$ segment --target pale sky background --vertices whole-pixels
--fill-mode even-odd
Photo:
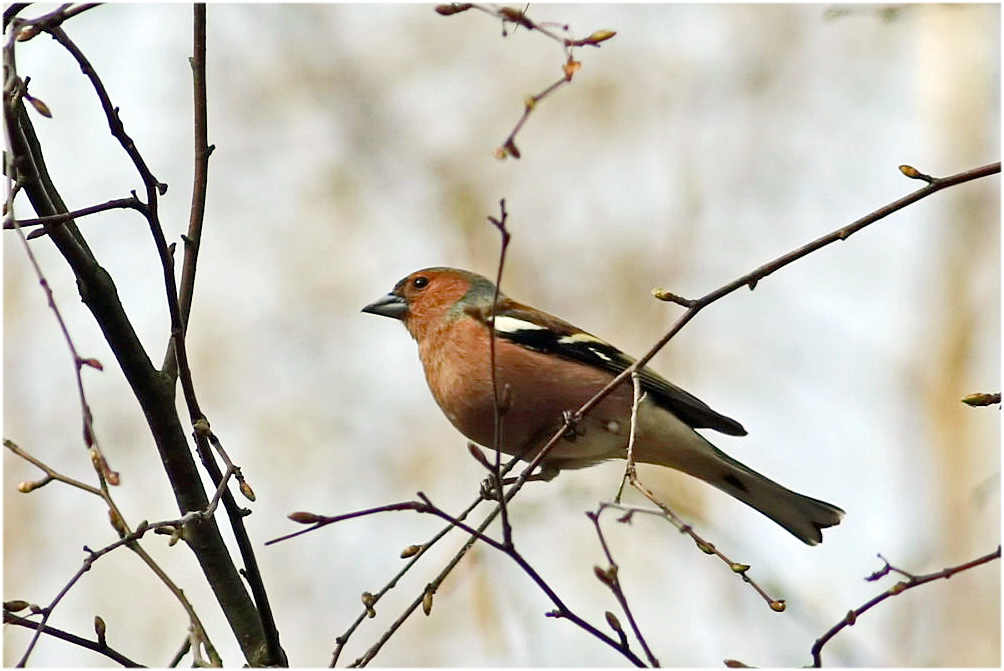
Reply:
[[[201,406],[258,495],[248,521],[291,665],[326,666],[335,642],[361,610],[360,593],[377,591],[401,566],[400,549],[425,540],[441,524],[406,512],[347,522],[273,547],[262,543],[297,528],[284,517],[296,509],[332,515],[408,499],[421,489],[448,510],[459,511],[476,495],[482,473],[425,388],[414,344],[399,323],[358,312],[413,269],[450,264],[494,275],[498,235],[485,220],[507,199],[513,238],[503,284],[509,296],[548,310],[639,356],[675,321],[682,309],[650,298],[654,286],[694,298],[922,186],[898,173],[899,163],[944,176],[1000,159],[1000,15],[998,6],[664,5],[533,5],[531,18],[568,25],[576,38],[602,28],[618,31],[602,48],[575,51],[583,66],[572,84],[541,104],[517,139],[524,158],[499,162],[491,155],[518,119],[524,99],[559,78],[563,55],[557,43],[475,12],[441,18],[430,5],[213,5],[209,6],[210,191],[189,344]],[[789,608],[780,616],[723,566],[657,519],[605,525],[624,587],[653,650],[664,666],[719,666],[726,657],[761,666],[809,665],[811,643],[850,611],[895,582],[864,582],[885,558],[914,573],[933,572],[989,552],[1000,543],[1000,414],[997,408],[969,409],[957,400],[969,392],[1000,390],[1000,215],[997,176],[935,195],[706,309],[654,360],[652,367],[748,428],[743,439],[706,434],[718,447],[789,487],[844,507],[848,516],[817,548],[806,547],[759,514],[701,483],[649,468],[642,476]],[[552,606],[511,561],[482,547],[441,588],[431,617],[413,616],[374,661],[382,666],[623,666],[626,660],[569,623],[542,617]],[[190,5],[108,5],[71,20],[65,29],[91,59],[154,174],[170,186],[160,213],[170,241],[186,230],[191,180]],[[4,436],[68,475],[92,482],[68,351],[16,238],[4,234]],[[1000,661],[1000,563],[902,594],[872,611],[824,648],[830,666],[997,666]],[[51,173],[71,209],[121,197],[142,186],[108,131],[91,91],[70,57],[45,36],[18,46],[18,70],[55,118],[34,117]],[[4,597],[46,604],[80,565],[82,545],[98,548],[115,539],[100,500],[56,483],[24,496],[16,483],[40,477],[39,470],[4,452]],[[130,523],[175,518],[178,513],[140,410],[57,254],[45,238],[32,243],[82,355],[101,359],[106,370],[84,372],[100,442],[124,483],[113,492]],[[586,511],[614,495],[622,461],[528,485],[511,509],[519,548],[574,609],[599,627],[616,603],[592,572],[604,560]],[[56,609],[50,624],[90,637],[95,613],[106,619],[109,645],[145,664],[165,665],[186,635],[184,611],[131,553],[120,551],[99,561]],[[117,289],[153,359],[161,361],[169,333],[159,267],[146,225],[136,214],[116,211],[78,222]],[[229,667],[244,662],[190,552],[151,534],[143,543],[193,600]],[[356,660],[435,574],[460,541],[459,535],[430,554],[350,639],[340,664]],[[31,660],[34,666],[103,666],[109,660],[57,641],[44,640]],[[17,662],[29,634],[5,628],[4,664]]]

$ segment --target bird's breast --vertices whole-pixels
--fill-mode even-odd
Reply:
[[[499,391],[493,393],[491,355],[486,332],[471,340],[477,347],[450,348],[432,338],[419,348],[429,387],[436,401],[452,424],[471,441],[492,448],[496,441],[496,413],[500,423],[501,449],[508,454],[529,458],[561,428],[566,412],[575,411],[613,378],[609,373],[583,364],[527,349],[500,338],[496,342],[494,377]],[[629,430],[631,385],[622,385],[603,401],[550,451],[546,461],[568,462],[565,467],[584,465],[622,454]]]

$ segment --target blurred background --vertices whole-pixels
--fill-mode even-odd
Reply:
[[[602,28],[618,33],[601,47],[576,50],[583,67],[572,83],[541,103],[517,138],[522,160],[492,158],[522,112],[522,101],[560,78],[564,55],[556,42],[473,11],[442,18],[428,5],[362,5],[210,5],[208,14],[210,173],[208,208],[188,343],[201,406],[258,495],[248,520],[290,664],[321,667],[361,608],[360,593],[378,591],[402,565],[399,552],[442,526],[433,520],[402,512],[350,521],[271,547],[263,542],[298,528],[284,517],[296,509],[332,515],[413,498],[419,489],[449,511],[459,511],[475,497],[483,474],[426,390],[414,344],[399,323],[358,312],[415,268],[448,264],[494,275],[499,237],[486,220],[506,198],[512,237],[503,290],[640,355],[680,316],[682,309],[650,298],[655,286],[694,298],[922,186],[896,170],[903,162],[940,177],[1000,159],[1000,8],[986,5],[534,5],[528,15],[580,38]],[[708,435],[719,447],[782,484],[844,507],[847,518],[812,549],[747,507],[698,482],[650,467],[642,478],[789,608],[778,615],[725,567],[660,520],[639,518],[629,527],[603,518],[622,583],[656,655],[665,666],[714,666],[727,657],[762,666],[804,666],[814,639],[895,580],[864,581],[883,561],[916,573],[933,572],[989,552],[1000,543],[1000,409],[969,409],[958,400],[970,392],[1000,390],[1000,212],[997,176],[938,193],[721,301],[701,313],[653,360],[653,368],[748,428],[747,438]],[[161,221],[173,242],[186,230],[191,183],[190,5],[107,5],[77,16],[64,27],[96,67],[151,170],[171,188],[161,202]],[[375,659],[384,666],[613,666],[626,660],[569,623],[543,617],[552,605],[508,559],[480,546],[442,585],[431,617],[413,616]],[[4,235],[4,436],[67,475],[95,481],[82,441],[71,357],[17,238]],[[907,592],[869,612],[823,649],[826,664],[856,666],[997,666],[1000,661],[1000,562]],[[35,120],[50,172],[71,210],[122,196],[143,186],[111,136],[92,91],[69,55],[44,36],[18,46],[18,70],[54,115]],[[129,523],[175,518],[178,512],[141,411],[58,255],[44,237],[32,243],[82,356],[101,359],[105,372],[83,371],[99,440],[123,484],[113,492]],[[81,564],[83,544],[96,549],[116,539],[100,500],[59,484],[21,495],[16,483],[40,478],[39,470],[4,451],[4,598],[47,604]],[[592,574],[604,558],[586,512],[614,495],[623,461],[528,485],[511,508],[517,546],[571,607],[598,626],[617,603]],[[187,619],[178,604],[131,552],[102,558],[55,610],[49,624],[89,637],[96,613],[107,621],[109,645],[145,664],[165,664],[184,640]],[[144,220],[123,210],[79,220],[155,362],[162,360],[169,333],[159,264]],[[228,666],[244,662],[190,552],[150,535],[143,543],[192,598]],[[436,547],[350,639],[339,663],[357,659],[463,542],[458,535]],[[103,666],[107,659],[47,638],[31,658],[34,666]],[[30,632],[5,628],[4,664],[17,663]],[[35,216],[22,201],[17,216]]]

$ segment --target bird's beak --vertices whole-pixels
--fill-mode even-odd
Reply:
[[[370,313],[397,319],[403,319],[408,309],[407,301],[402,297],[392,294],[388,294],[365,306],[361,311],[365,313]]]

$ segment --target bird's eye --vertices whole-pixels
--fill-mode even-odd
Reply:
[[[423,276],[419,276],[414,278],[412,282],[412,286],[416,289],[421,289],[428,285],[429,281],[427,277]]]

